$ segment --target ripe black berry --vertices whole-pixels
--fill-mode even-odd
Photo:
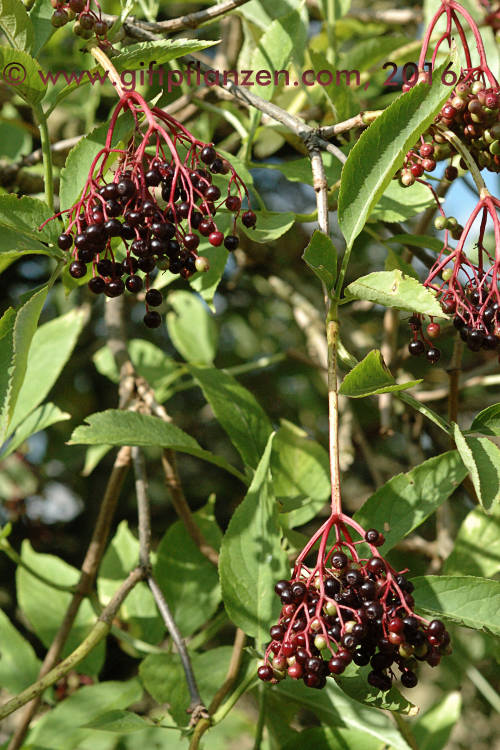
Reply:
[[[163,299],[162,295],[160,291],[156,289],[149,289],[146,294],[146,303],[151,306],[156,307],[162,304]]]
[[[130,275],[126,280],[125,285],[128,291],[132,293],[136,293],[140,291],[143,287],[143,282],[140,276],[134,275]]]
[[[225,237],[224,241],[224,245],[229,252],[236,250],[239,244],[239,238],[235,235],[229,235]]]
[[[88,284],[88,288],[95,294],[99,294],[104,292],[106,284],[103,278],[97,276],[89,280]]]
[[[216,152],[214,148],[210,146],[205,146],[200,153],[200,157],[203,162],[208,165],[212,164],[216,158]]]
[[[242,222],[243,223],[245,227],[250,228],[256,225],[256,217],[255,213],[251,210],[246,210],[248,211],[244,212],[241,218]]]
[[[59,236],[57,243],[60,249],[65,250],[66,250],[70,249],[73,243],[73,239],[71,235],[69,234],[64,234],[64,233]]]
[[[143,320],[145,325],[149,328],[158,328],[161,324],[161,317],[159,313],[155,311],[148,311],[144,316]]]
[[[417,339],[410,342],[408,346],[409,353],[414,356],[420,355],[425,351],[425,347],[423,342]]]
[[[86,264],[80,261],[73,261],[69,267],[69,272],[72,277],[77,279],[85,276],[87,272],[87,268]]]

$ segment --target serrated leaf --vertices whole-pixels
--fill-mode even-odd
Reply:
[[[126,521],[122,521],[119,525],[117,530],[107,549],[100,566],[97,584],[99,599],[104,605],[108,603],[130,571],[137,566],[139,558],[139,542],[129,529]],[[120,609],[119,616],[120,620],[126,624],[127,630],[131,635],[149,643],[155,644],[159,642],[164,631],[164,626],[159,617],[155,602],[151,592],[145,582],[139,582],[129,594]]]
[[[257,648],[261,648],[268,635],[268,630],[279,611],[279,602],[274,592],[274,585],[277,580],[289,574],[289,566],[286,554],[281,547],[277,519],[277,508],[274,500],[269,469],[273,435],[269,439],[246,496],[233,514],[221,545],[219,569],[224,605],[232,621],[250,635],[255,636]]]
[[[500,436],[500,403],[497,403],[490,406],[480,412],[474,419],[471,425],[471,432],[479,432],[485,435]]]
[[[283,501],[282,512],[287,513],[297,507],[296,499],[306,499],[314,501],[325,501],[330,493],[329,459],[327,451],[318,443],[310,438],[305,431],[285,420],[281,420],[280,427],[274,438],[271,459],[271,469],[274,494]],[[299,507],[303,507],[302,502]]]
[[[218,337],[216,323],[206,306],[195,294],[187,291],[175,291],[169,295],[168,302],[174,309],[166,315],[167,329],[173,344],[177,350],[188,362],[196,364],[211,364],[215,358]]]
[[[413,246],[431,250],[437,253],[440,253],[443,247],[443,242],[437,238],[433,236],[408,234],[402,234],[394,235],[384,240],[385,243],[395,243],[403,245]]]
[[[337,251],[331,239],[319,230],[315,230],[308,245],[305,248],[302,258],[309,267],[324,284],[328,292],[332,291],[337,275]]]
[[[136,69],[140,67],[147,71],[149,64],[153,63],[157,66],[162,65],[180,57],[204,50],[215,45],[218,41],[178,38],[176,39],[166,39],[150,42],[141,42],[133,45],[129,45],[125,51],[113,57],[113,64],[119,72]],[[158,70],[153,68],[153,80],[158,80]],[[193,80],[197,72],[193,68]]]
[[[78,142],[69,153],[64,167],[61,171],[60,200],[62,210],[70,208],[76,201],[80,195],[87,178],[92,162],[103,147],[109,126],[108,122],[96,128]],[[115,128],[111,146],[116,148],[120,141],[127,141],[133,132],[134,122],[131,114],[127,112],[118,118]],[[108,159],[108,167],[112,164],[113,156]]]
[[[434,293],[429,289],[425,287],[415,279],[404,275],[399,269],[389,272],[385,271],[379,272],[374,272],[359,278],[348,286],[345,291],[346,297],[352,296],[356,298],[370,301],[376,304],[447,319],[448,317],[443,311]]]
[[[0,28],[4,33],[10,45],[14,48],[18,50],[30,51],[34,38],[34,34],[32,24],[27,12],[21,0],[0,0]]]
[[[25,376],[30,345],[35,332],[40,314],[47,295],[48,288],[46,286],[34,293],[29,300],[16,311],[10,307],[0,321],[0,395],[3,406],[0,416],[0,445],[5,441],[17,401]]]
[[[409,746],[398,731],[390,717],[377,709],[362,705],[346,695],[334,681],[328,679],[326,688],[311,695],[311,690],[301,683],[285,680],[278,686],[279,693],[303,707],[311,711],[329,726],[359,730],[373,736],[381,743],[395,750],[411,750]]]
[[[460,718],[462,705],[462,698],[459,692],[452,692],[447,695],[438,703],[425,712],[420,719],[415,722],[412,726],[412,732],[419,750],[444,750],[447,746],[448,740],[451,733]]]
[[[288,232],[295,222],[295,215],[290,212],[254,211],[257,217],[257,221],[254,228],[247,228],[241,224],[241,229],[249,238],[255,242],[263,244],[274,241]]]
[[[28,356],[25,376],[11,421],[10,426],[11,430],[17,427],[28,415],[34,409],[43,401],[55,383],[72,353],[82,329],[88,317],[86,311],[76,308],[68,313],[40,326],[34,334]]]
[[[245,464],[255,469],[258,464],[272,430],[271,423],[263,409],[250,392],[239,384],[237,380],[230,375],[214,368],[205,368],[197,367],[190,365],[189,371],[200,386],[217,419],[240,454]]]
[[[409,389],[422,382],[422,380],[410,381],[401,384],[397,384],[395,380],[383,359],[381,352],[378,350],[373,350],[346,375],[339,389],[340,394],[353,398],[357,398],[389,392],[405,390]]]
[[[452,435],[462,459],[468,470],[479,501],[487,513],[490,511],[493,505],[500,500],[500,449],[488,438],[464,437],[457,424],[452,424]]]
[[[492,509],[491,515],[486,515],[482,509],[477,507],[468,513],[458,530],[453,550],[445,562],[443,572],[448,575],[458,575],[463,574],[487,577],[494,577],[500,570],[500,504]]]
[[[0,46],[0,70],[4,80],[9,86],[13,90],[31,105],[38,104],[44,97],[46,90],[42,80],[39,75],[39,71],[43,72],[37,61],[26,52],[20,49],[15,49],[11,47]]]
[[[157,550],[157,559],[154,569],[155,577],[165,596],[175,621],[184,637],[189,636],[204,624],[216,610],[221,600],[220,586],[216,567],[201,552],[187,531],[183,523],[179,521],[171,525],[161,540]],[[213,515],[213,511],[210,506],[193,514],[194,520],[208,544],[217,550],[220,546],[222,535]]]
[[[416,528],[451,495],[467,475],[467,471],[457,451],[450,451],[439,456],[429,459],[405,474],[398,474],[377,490],[354,515],[355,520],[366,528],[376,528],[383,532],[386,539],[383,549],[384,554],[414,529]]]
[[[354,240],[360,233],[372,209],[376,205],[395,172],[403,163],[405,155],[432,122],[435,116],[449,96],[449,88],[441,83],[441,75],[449,61],[437,69],[433,77],[433,84],[421,83],[399,97],[367,128],[351,151],[342,172],[342,182],[339,194],[339,224],[348,246],[352,247]],[[458,69],[458,60],[453,67]]]
[[[40,406],[33,411],[16,427],[14,435],[5,448],[0,454],[2,460],[18,449],[21,444],[31,436],[42,430],[46,429],[53,424],[70,419],[72,414],[62,411],[54,404],[49,402]]]
[[[500,581],[496,581],[472,576],[443,576],[425,576],[413,578],[412,581],[415,587],[414,596],[417,609],[434,617],[441,617],[467,627],[491,633],[495,635],[500,635],[500,623],[498,617],[498,613],[500,606]]]
[[[38,227],[53,215],[49,208],[43,201],[26,196],[19,198],[15,195],[0,195],[0,228],[12,230],[38,242],[55,243],[60,232],[59,227],[56,221],[48,222],[40,231]],[[49,251],[56,257],[64,258],[65,254],[56,247]]]
[[[274,72],[286,68],[291,58],[294,48],[299,50],[304,48],[306,41],[306,33],[301,16],[298,11],[294,11],[282,17],[274,19],[258,41],[251,59],[250,68],[256,72],[256,85],[253,89],[254,93],[268,101],[272,99],[275,88]],[[263,72],[267,75],[260,86],[257,75]]]
[[[153,416],[110,409],[89,416],[84,420],[88,423],[77,428],[73,431],[69,444],[106,445],[113,445],[158,446],[189,454],[214,464],[237,476],[245,481],[243,476],[223,458],[201,448],[195,439],[171,423],[167,423]]]
[[[123,734],[127,734],[133,732],[141,731],[150,726],[143,718],[133,712],[117,709],[100,715],[93,720],[82,726],[82,729],[93,729],[101,731]]]
[[[142,689],[137,678],[125,681],[105,681],[98,684],[81,687],[75,692],[42,716],[28,735],[26,745],[35,748],[46,748],[52,750],[66,750],[83,747],[83,742],[93,736],[95,744],[95,731],[84,728],[86,725],[107,712],[125,708],[138,701],[142,698]],[[95,746],[89,742],[89,747]]]
[[[427,208],[435,203],[435,199],[429,189],[424,185],[418,182],[410,187],[402,187],[397,180],[391,180],[384,191],[379,201],[370,214],[368,219],[389,222],[403,222],[416,215],[422,212]]]
[[[381,691],[369,685],[367,681],[368,674],[372,670],[371,666],[361,667],[356,667],[352,662],[342,675],[334,678],[344,693],[360,703],[376,708],[395,712],[409,716],[413,716],[417,714],[419,709],[402,695],[396,687],[392,687],[389,691]]]
[[[50,645],[59,628],[72,597],[71,593],[55,589],[33,576],[25,568],[18,566],[16,573],[17,594],[20,608],[38,637],[47,649]],[[76,585],[80,575],[79,571],[54,555],[40,554],[34,551],[29,542],[25,540],[22,545],[21,557],[26,564],[46,577],[60,585]],[[83,600],[62,653],[63,658],[74,650],[88,634],[96,619],[94,612],[88,600]],[[97,676],[104,660],[104,645],[101,641],[79,665],[79,671]]]
[[[12,694],[19,693],[37,680],[41,664],[36,655],[32,646],[19,632],[10,621],[6,614],[0,609],[0,686]]]

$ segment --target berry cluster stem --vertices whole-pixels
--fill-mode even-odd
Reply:
[[[477,189],[480,194],[487,189],[479,169],[474,159],[465,145],[452,131],[442,125],[436,125],[436,129],[450,142],[466,163]]]
[[[339,423],[338,398],[337,355],[339,328],[337,316],[337,303],[331,302],[329,309],[326,324],[326,330],[328,350],[328,392],[329,414],[329,446],[331,489],[331,507],[333,516],[340,516],[342,512],[341,501],[340,478],[339,443],[338,439]]]
[[[120,77],[117,71],[106,54],[95,40],[93,40],[89,43],[88,48],[89,52],[104,70],[107,71],[109,78],[115,87],[120,99],[125,94]]]

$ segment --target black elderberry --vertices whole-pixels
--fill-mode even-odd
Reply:
[[[90,249],[85,248],[87,249],[82,249],[78,251],[78,260],[83,262],[84,263],[91,263],[94,257],[94,250]]]
[[[153,238],[149,243],[149,253],[159,255],[165,252],[167,248],[167,241],[162,239]]]
[[[412,688],[416,686],[418,682],[417,677],[413,671],[409,670],[404,670],[401,676],[401,682],[404,687],[408,688]]]
[[[467,336],[467,344],[469,348],[473,351],[477,351],[480,349],[484,339],[484,332],[479,329],[469,329]]]
[[[351,586],[355,586],[355,587],[359,586],[362,582],[363,578],[361,574],[358,570],[352,569],[354,570],[348,570],[345,576],[346,583]]]
[[[384,561],[379,557],[371,557],[366,564],[366,570],[377,575],[382,574],[380,573],[385,572],[386,568]]]
[[[138,260],[138,268],[145,273],[149,273],[155,268],[156,262],[154,257],[150,255],[146,255]]]
[[[413,356],[419,356],[425,351],[425,347],[422,341],[417,339],[410,342],[408,346],[409,353]]]
[[[362,583],[360,587],[360,597],[366,601],[370,601],[374,599],[376,595],[377,591],[375,583],[373,581],[367,580]]]
[[[124,222],[121,226],[121,237],[126,240],[133,240],[136,236],[134,228],[127,222]]]
[[[85,276],[87,272],[87,268],[86,264],[80,261],[73,261],[69,267],[69,272],[72,277],[77,279]]]
[[[97,264],[97,272],[103,276],[110,276],[113,270],[113,264],[111,260],[107,259],[101,259]]]
[[[159,313],[155,311],[148,311],[144,316],[143,320],[145,325],[149,328],[158,328],[161,324],[161,317]]]
[[[354,663],[358,666],[367,666],[370,662],[370,654],[362,649],[359,649],[353,652],[352,658]]]
[[[60,249],[64,250],[68,250],[72,247],[73,241],[73,237],[69,234],[61,234],[58,239],[57,243]]]
[[[427,350],[426,355],[427,360],[433,364],[437,363],[439,360],[441,355],[441,351],[438,348],[432,347]]]
[[[99,276],[96,276],[89,280],[88,284],[88,288],[95,294],[100,294],[104,292],[106,285],[104,279]]]
[[[226,200],[226,206],[229,211],[234,212],[238,211],[241,207],[241,201],[239,197],[237,196],[228,196]]]
[[[225,237],[224,241],[224,245],[228,251],[232,252],[232,251],[236,250],[239,244],[239,238],[235,235],[229,235]]]
[[[152,168],[145,173],[145,181],[148,186],[155,187],[159,185],[162,179],[161,173],[155,168]]]
[[[221,194],[220,190],[217,186],[213,185],[212,185],[206,190],[205,195],[206,200],[212,202],[219,199]]]
[[[125,288],[123,282],[120,278],[114,278],[107,283],[104,291],[107,296],[112,298],[120,296],[123,292]]]
[[[337,552],[332,556],[331,561],[332,567],[337,568],[335,569],[341,570],[346,567],[348,563],[348,559],[344,552]]]
[[[379,689],[380,690],[385,692],[391,688],[392,682],[391,678],[383,673],[373,671],[368,674],[367,680],[370,685]]]
[[[146,303],[151,306],[156,307],[162,304],[163,300],[162,294],[159,290],[155,289],[149,289],[146,294]]]
[[[190,233],[186,234],[183,241],[186,248],[191,251],[196,250],[199,244],[199,237],[196,235]]]
[[[115,218],[113,218],[106,221],[104,225],[104,228],[108,237],[117,237],[121,235],[122,223]]]
[[[125,285],[128,291],[132,293],[136,293],[142,290],[143,286],[143,282],[140,276],[134,275],[130,275],[126,280]]]
[[[124,177],[117,183],[117,191],[119,196],[129,199],[135,195],[136,191],[136,187],[133,181],[130,178]]]
[[[378,544],[380,536],[379,532],[375,529],[372,528],[365,532],[365,540],[371,544],[375,545],[373,546],[378,546]]]
[[[200,157],[203,162],[208,165],[212,164],[216,158],[217,154],[214,148],[210,146],[205,146],[200,153]]]
[[[110,183],[100,188],[99,193],[105,200],[110,200],[114,199],[118,197],[118,192],[116,183]]]
[[[251,210],[246,210],[248,211],[244,212],[241,218],[242,222],[243,223],[245,227],[250,228],[256,225],[256,217],[255,213]]]
[[[223,160],[218,157],[213,160],[213,161],[210,166],[210,171],[215,174],[218,174],[223,173],[224,169]]]
[[[383,612],[383,606],[377,602],[366,602],[364,609],[366,616],[369,620],[375,620],[381,616]]]
[[[283,580],[279,580],[275,585],[274,587],[275,593],[281,596],[281,594],[285,591],[291,590],[291,586],[289,581]]]

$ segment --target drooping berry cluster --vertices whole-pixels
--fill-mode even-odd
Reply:
[[[199,141],[173,118],[158,108],[150,108],[137,92],[127,92],[121,99],[112,116],[105,146],[94,159],[80,199],[67,211],[68,223],[58,242],[60,248],[73,254],[68,273],[75,278],[83,278],[91,266],[93,275],[87,285],[93,293],[115,297],[127,290],[134,294],[146,288],[146,314],[143,320],[148,327],[158,327],[162,321],[158,312],[150,309],[163,303],[160,290],[150,288],[151,276],[155,269],[168,270],[187,279],[197,271],[208,271],[208,260],[196,253],[202,236],[215,248],[223,244],[229,252],[237,249],[236,221],[240,214],[242,223],[248,228],[255,227],[256,217],[251,209],[242,212],[242,200],[249,195],[246,187],[228,161],[220,157],[212,146]],[[111,146],[118,114],[124,109],[131,111],[135,121],[134,132],[125,150]],[[226,236],[219,230],[213,217],[221,207],[234,214],[232,232]],[[227,193],[223,197],[219,187],[211,182],[214,174],[229,175]],[[119,159],[111,179],[104,178],[111,158]],[[141,120],[144,116],[147,127],[143,128]]]
[[[91,39],[94,35],[101,41],[105,41],[108,31],[108,25],[103,19],[101,13],[101,8],[96,1],[97,12],[92,9],[91,4],[91,0],[69,0],[66,2],[63,0],[50,0],[54,11],[51,18],[51,22],[54,27],[59,28],[74,20],[73,31],[76,35],[84,39]]]
[[[263,681],[275,683],[286,677],[303,680],[306,686],[320,689],[326,686],[328,675],[341,675],[351,662],[359,666],[372,666],[367,678],[370,685],[384,691],[389,689],[395,676],[394,667],[399,669],[401,682],[406,688],[414,687],[418,681],[415,669],[419,661],[425,661],[432,666],[439,664],[442,654],[451,652],[449,636],[441,620],[428,622],[414,613],[413,586],[403,573],[397,573],[376,551],[385,541],[383,535],[373,528],[366,532],[350,518],[341,513],[331,517],[312,538],[298,557],[290,580],[279,581],[274,588],[282,603],[279,621],[270,628],[271,641],[266,650],[264,663],[258,667],[258,675]],[[315,566],[311,568],[304,561],[319,538],[320,546]],[[371,554],[367,557],[359,557],[359,545],[367,545]],[[327,552],[327,539],[333,530],[336,540]],[[348,527],[354,529],[360,538],[354,542]]]
[[[453,324],[470,350],[477,352],[482,348],[491,351],[500,350],[500,222],[498,214],[500,201],[487,193],[479,201],[462,232],[455,250],[448,246],[446,232],[444,245],[424,284],[438,294],[443,312],[453,316]],[[422,316],[414,315],[409,319],[413,338],[409,345],[410,354],[418,356],[425,353],[429,361],[434,362],[439,359],[439,350],[427,339],[436,339],[440,333],[440,326],[431,320],[426,330],[428,338],[423,335]],[[473,249],[478,258],[474,262],[465,255],[464,248],[470,232],[476,219],[480,220],[478,238]],[[493,224],[492,241],[487,236],[488,220]],[[488,241],[494,242],[494,249],[488,249]]]

